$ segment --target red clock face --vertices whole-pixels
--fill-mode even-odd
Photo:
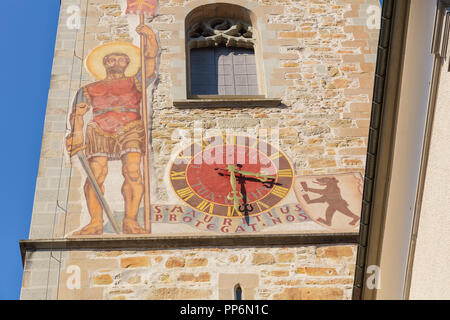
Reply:
[[[225,137],[214,137],[206,139],[201,143],[195,143],[181,152],[175,160],[170,170],[170,179],[173,187],[178,197],[195,210],[211,215],[232,217],[236,217],[260,214],[271,209],[287,196],[291,189],[293,180],[293,172],[292,167],[285,155],[271,145],[253,138],[237,136],[229,136]]]

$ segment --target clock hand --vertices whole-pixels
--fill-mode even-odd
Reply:
[[[253,176],[257,178],[259,181],[264,182],[268,181],[270,179],[275,179],[275,177],[274,176],[257,173],[246,171],[236,170],[233,172],[241,174],[245,176],[245,175],[249,176]]]
[[[243,204],[239,206],[239,211],[244,213],[246,217],[247,215],[248,217],[249,212],[253,211],[253,206],[247,202],[247,194],[245,185],[247,180],[248,179],[241,174],[238,177],[238,181],[241,186],[241,194],[243,195],[243,199],[242,200]]]
[[[274,176],[258,173],[246,171],[238,170],[236,170],[236,166],[234,165],[228,165],[228,167],[232,166],[233,168],[233,172],[236,173],[247,176],[253,176],[257,178],[258,178],[259,181],[264,182],[265,182],[270,179],[276,179],[276,177]],[[231,173],[230,169],[226,170],[228,169],[215,168],[216,172],[218,170],[227,171]],[[238,167],[241,167],[241,165],[238,165]]]
[[[257,182],[261,182],[265,187],[269,189],[273,187],[275,185],[281,185],[280,183],[276,183],[274,178],[270,176],[267,176],[268,179],[261,179],[249,177],[242,176],[242,179],[245,179],[246,181]],[[221,176],[230,176],[226,174],[224,174],[226,173],[219,172],[218,174]],[[225,169],[215,168],[216,171],[220,170],[225,171],[229,171]],[[235,171],[236,173],[238,172],[236,171]]]
[[[236,178],[235,174],[236,166],[234,165],[228,165],[228,170],[230,173],[230,182],[232,189],[232,191],[228,194],[227,199],[229,200],[233,200],[233,202],[234,208],[239,215],[242,216],[242,215],[239,209],[239,202],[243,197],[242,193],[236,190]]]

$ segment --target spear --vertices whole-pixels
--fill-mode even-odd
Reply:
[[[145,146],[143,159],[144,191],[144,228],[151,234],[151,218],[150,195],[150,172],[149,149],[149,130],[147,106],[147,97],[146,90],[147,86],[145,52],[145,36],[141,34],[140,39],[141,61],[141,75],[142,97],[141,113],[145,132],[144,142]],[[158,4],[156,0],[127,0],[127,14],[139,14],[140,18],[140,24],[144,24],[144,20],[145,16],[155,16]]]

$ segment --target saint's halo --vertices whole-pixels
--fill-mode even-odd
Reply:
[[[130,58],[130,62],[125,72],[126,77],[131,77],[136,75],[140,68],[140,49],[136,46],[130,43],[126,42],[121,42],[117,41],[101,45],[92,50],[92,51],[88,56],[86,60],[86,67],[89,72],[98,80],[102,80],[106,78],[106,72],[105,68],[103,64],[103,58],[108,55],[114,53],[119,53],[126,54]]]

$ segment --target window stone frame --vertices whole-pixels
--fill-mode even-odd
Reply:
[[[172,81],[171,93],[173,98],[173,105],[178,108],[214,107],[214,100],[221,100],[221,104],[227,107],[272,107],[281,105],[281,99],[290,81],[274,81],[273,77],[278,77],[279,64],[281,56],[278,52],[279,47],[272,45],[277,37],[277,30],[268,27],[263,21],[266,14],[279,11],[283,8],[276,6],[263,6],[252,1],[244,0],[236,0],[225,3],[212,4],[205,0],[197,0],[191,2],[183,8],[167,8],[165,14],[173,14],[175,19],[173,26],[183,26],[175,37],[162,41],[163,46],[166,42],[174,50],[166,55],[172,57],[170,74]],[[221,16],[225,16],[229,19],[239,20],[251,24],[253,29],[256,40],[254,48],[258,75],[258,82],[260,95],[249,97],[226,97],[220,96],[198,97],[194,99],[187,94],[190,86],[188,82],[188,64],[189,60],[187,42],[187,33],[189,26],[201,20]]]

